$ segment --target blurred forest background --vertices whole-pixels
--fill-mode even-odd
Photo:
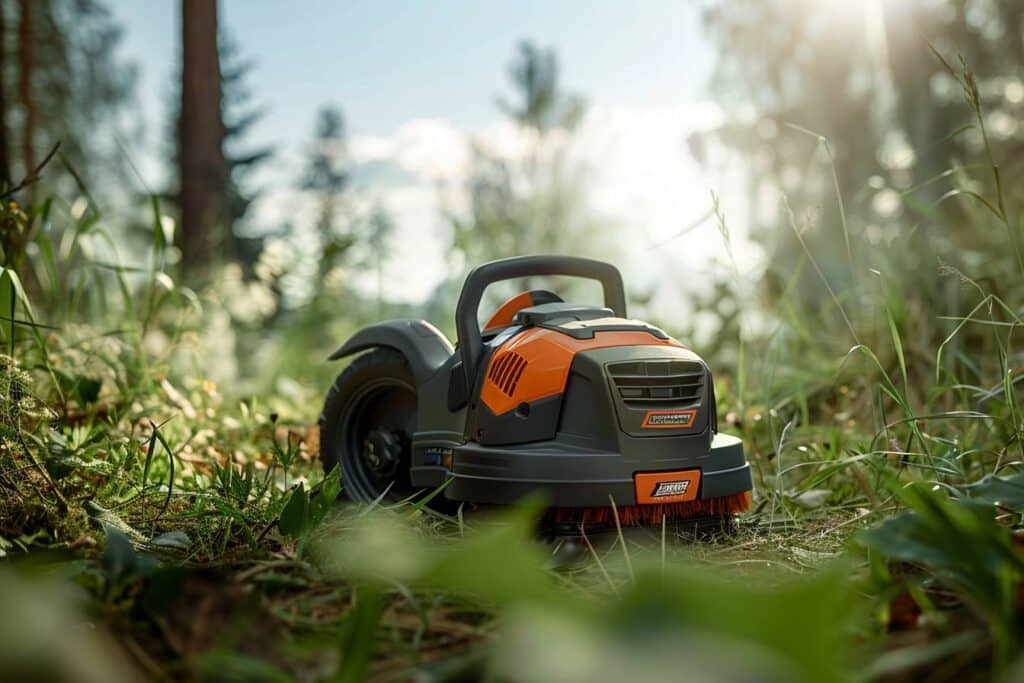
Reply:
[[[831,2],[815,8],[797,1],[694,6],[716,59],[706,86],[720,112],[663,144],[708,179],[691,216],[679,216],[678,231],[653,236],[628,216],[597,209],[590,189],[594,162],[575,153],[574,139],[588,114],[587,98],[563,78],[558,59],[572,59],[527,40],[509,54],[507,73],[494,73],[495,112],[506,119],[503,130],[464,135],[467,170],[456,182],[437,180],[437,231],[403,227],[368,179],[355,183],[344,108],[344,84],[324,88],[324,105],[311,107],[303,162],[290,170],[292,201],[284,211],[265,210],[283,191],[261,183],[260,171],[281,164],[282,149],[251,139],[251,129],[266,115],[269,93],[261,93],[254,60],[209,2],[181,3],[179,64],[175,82],[167,84],[163,131],[146,130],[140,114],[137,69],[121,48],[123,29],[103,2],[69,0],[5,4],[2,29],[0,176],[12,189],[44,167],[37,181],[12,194],[29,207],[42,197],[53,197],[55,211],[79,220],[85,212],[100,215],[127,267],[154,240],[150,198],[158,199],[168,267],[187,286],[218,304],[204,309],[202,328],[217,336],[222,352],[198,370],[205,376],[265,391],[281,378],[303,379],[320,372],[301,348],[322,354],[354,327],[383,316],[422,315],[447,330],[460,277],[472,264],[511,254],[567,250],[606,258],[619,252],[641,314],[656,318],[675,333],[715,347],[738,334],[733,296],[774,299],[807,257],[786,217],[792,208],[808,248],[839,293],[857,285],[848,257],[899,241],[902,248],[881,250],[901,279],[920,277],[926,309],[948,294],[933,284],[939,262],[967,273],[1006,243],[1006,233],[971,230],[960,209],[929,217],[926,211],[950,186],[929,180],[983,151],[982,133],[963,104],[961,86],[929,49],[965,62],[979,77],[988,135],[1005,163],[1019,158],[1021,90],[1021,8],[1010,2]],[[410,229],[421,242],[441,242],[443,280],[412,274],[408,257],[395,263],[396,241],[408,241]],[[387,294],[389,281],[419,279],[434,293],[408,304]],[[716,210],[741,244],[736,273],[714,228]],[[141,151],[156,136],[164,170],[154,178],[139,173]],[[705,253],[681,275],[664,254],[688,246]],[[807,305],[825,296],[814,273],[804,272],[796,290]],[[96,243],[89,259],[113,262],[111,249]],[[25,278],[28,291],[44,289],[42,272]],[[104,295],[91,289],[80,303],[83,313]],[[766,36],[759,32],[765,24],[780,27]],[[750,310],[751,326],[764,322]]]
[[[324,359],[356,328],[384,318],[424,317],[450,333],[455,299],[467,269],[489,259],[542,251],[603,257],[624,267],[634,317],[650,319],[700,351],[714,369],[724,430],[742,433],[755,471],[756,497],[740,553],[699,558],[742,564],[755,552],[798,573],[839,556],[855,531],[858,585],[873,611],[857,620],[821,596],[839,595],[848,575],[825,572],[789,603],[709,584],[765,619],[793,616],[770,636],[722,625],[694,604],[696,628],[766,647],[787,662],[778,680],[920,680],[945,656],[949,675],[974,680],[1019,673],[1021,560],[1015,535],[1024,517],[1020,347],[1013,335],[1024,311],[1024,182],[1024,4],[1015,0],[812,0],[706,1],[687,6],[702,42],[678,47],[701,75],[702,106],[649,145],[686,172],[667,180],[654,162],[623,171],[652,195],[697,202],[655,231],[642,224],[651,207],[630,208],[590,143],[607,137],[608,110],[567,78],[574,57],[529,34],[509,45],[505,70],[493,73],[493,125],[472,130],[441,126],[429,145],[405,128],[389,139],[352,135],[344,82],[335,82],[329,64],[314,64],[296,79],[323,79],[323,102],[310,102],[301,159],[254,133],[272,106],[252,44],[225,21],[225,1],[175,1],[176,62],[162,95],[144,92],[113,0],[0,0],[0,332],[6,349],[0,415],[0,553],[13,556],[42,548],[88,558],[75,577],[147,678],[179,678],[220,671],[233,644],[213,636],[182,640],[189,614],[143,620],[157,576],[143,553],[183,553],[181,566],[230,567],[236,583],[258,588],[275,628],[341,639],[339,681],[397,669],[354,633],[390,614],[394,642],[413,643],[403,665],[466,655],[461,666],[480,673],[465,643],[494,634],[491,624],[452,609],[435,627],[423,615],[434,608],[377,588],[364,593],[310,576],[306,540],[326,510],[290,529],[279,520],[306,484],[331,491],[314,466],[315,438],[308,430],[332,376]],[[378,186],[410,172],[379,162],[386,152],[427,168],[429,201],[412,212],[389,202]],[[62,647],[26,655],[0,641],[0,661],[47,662],[53,678],[112,680],[119,668],[74,669],[81,653]],[[629,624],[629,602],[574,635],[606,652],[607,623]],[[545,604],[532,589],[511,580],[484,594],[495,604]],[[275,634],[259,633],[236,670],[275,681],[258,649]],[[515,680],[555,680],[540,658],[534,676],[517,676],[508,651],[489,663]],[[46,621],[72,617],[16,604],[48,648]],[[627,553],[625,569],[600,565],[597,584],[635,578]],[[614,664],[637,672],[647,650],[637,647]],[[844,645],[831,660],[817,659],[837,629]],[[391,528],[393,548],[430,553]],[[141,113],[163,96],[158,131]],[[22,588],[0,574],[0,603]],[[514,543],[497,539],[483,555],[498,559]],[[655,589],[640,580],[635,600],[644,609]],[[985,522],[966,503],[985,502]]]

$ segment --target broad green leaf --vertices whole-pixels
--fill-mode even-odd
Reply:
[[[967,488],[967,492],[973,500],[1011,509],[1018,512],[1024,512],[1024,472],[1007,477],[988,476],[974,485]]]
[[[344,618],[339,636],[339,645],[340,664],[331,680],[337,683],[359,683],[365,680],[377,641],[377,632],[384,605],[382,593],[376,585],[369,584],[359,590],[355,604]]]
[[[134,545],[127,535],[121,532],[118,528],[111,526],[104,526],[107,540],[102,557],[102,564],[104,571],[110,580],[114,581],[143,578],[155,569],[157,565],[156,559],[151,556],[136,552]]]
[[[91,500],[88,500],[83,503],[83,507],[91,519],[99,526],[105,530],[112,528],[127,536],[135,545],[140,545],[146,543],[146,537],[116,514]]]
[[[294,537],[299,537],[307,530],[309,518],[309,496],[303,484],[300,483],[298,487],[293,490],[281,513],[279,528],[282,534]]]
[[[187,551],[191,546],[191,540],[185,532],[181,531],[171,531],[160,534],[151,540],[152,545],[161,548],[182,551]]]
[[[547,558],[534,540],[537,521],[543,509],[543,503],[540,499],[532,498],[503,513],[493,524],[478,532],[467,536],[465,540],[445,554],[424,576],[425,583],[444,589],[470,595],[498,604],[529,600],[551,601],[554,605],[561,601],[552,576],[547,568]]]
[[[334,507],[341,489],[340,474],[340,468],[336,465],[315,488],[316,495],[310,497],[309,527],[313,528],[320,524],[327,515]]]

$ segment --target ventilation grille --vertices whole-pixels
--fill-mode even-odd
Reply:
[[[526,360],[517,353],[509,351],[505,353],[492,362],[488,374],[488,380],[509,397],[513,396],[518,382],[527,364]]]
[[[704,366],[699,362],[662,360],[658,361],[642,361],[615,363],[607,367],[615,390],[626,406],[645,409],[667,409],[699,407],[702,398],[706,373]]]

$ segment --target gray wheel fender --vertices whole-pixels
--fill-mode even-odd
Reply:
[[[440,366],[452,356],[454,348],[445,336],[434,326],[426,321],[414,319],[399,319],[386,321],[363,328],[346,341],[339,349],[329,356],[329,360],[337,360],[364,351],[379,347],[391,347],[404,355],[419,385],[436,372]]]

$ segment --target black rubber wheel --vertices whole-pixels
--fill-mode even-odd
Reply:
[[[410,482],[411,438],[415,431],[417,398],[414,378],[403,355],[391,348],[378,348],[356,358],[337,378],[328,392],[320,419],[320,456],[325,472],[340,464],[343,490],[342,496],[356,502],[372,502],[386,492],[383,500],[393,502],[406,499],[419,492]]]

